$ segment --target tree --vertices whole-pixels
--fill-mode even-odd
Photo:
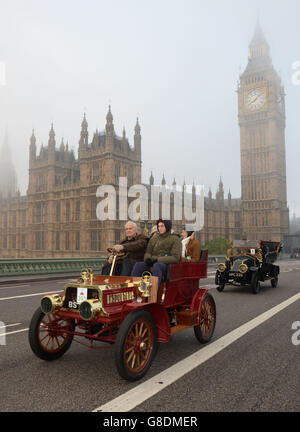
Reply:
[[[227,249],[231,248],[231,243],[229,239],[225,238],[217,238],[206,243],[205,245],[205,249],[208,249],[208,254],[213,255],[219,255],[226,254]]]

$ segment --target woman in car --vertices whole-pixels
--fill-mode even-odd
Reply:
[[[195,232],[193,231],[188,231],[184,228],[182,231],[181,237],[182,241],[182,258],[194,262],[194,261],[198,261],[200,260],[201,252],[201,247],[199,242],[196,238]]]

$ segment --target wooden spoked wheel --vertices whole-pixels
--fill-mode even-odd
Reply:
[[[54,354],[62,350],[64,346],[69,342],[70,336],[68,333],[63,332],[64,329],[70,330],[70,322],[62,319],[58,319],[52,314],[48,314],[43,316],[38,327],[38,340],[41,347],[46,353]]]
[[[157,349],[156,332],[155,323],[150,313],[140,309],[129,314],[123,322],[119,330],[116,342],[116,349],[115,354],[117,367],[119,372],[122,377],[128,380],[136,380],[141,378],[146,373],[150,366]]]
[[[213,335],[215,327],[216,321],[216,308],[214,300],[211,294],[207,293],[202,303],[200,314],[200,322],[199,326],[194,326],[194,330],[196,338],[202,343],[206,343],[210,341]]]
[[[126,366],[129,371],[136,373],[143,369],[149,360],[149,359],[153,345],[153,333],[152,328],[150,323],[143,319],[141,319],[134,323],[134,324],[129,330],[126,342],[124,354],[124,361]]]
[[[40,358],[44,360],[54,360],[62,356],[69,348],[73,339],[73,334],[70,334],[66,331],[74,331],[75,327],[74,320],[65,320],[58,317],[53,314],[44,314],[39,307],[32,318],[29,330],[29,341],[32,351]]]

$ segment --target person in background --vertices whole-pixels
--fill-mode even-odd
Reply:
[[[154,224],[152,227],[151,232],[150,230],[149,242],[150,240],[153,236],[154,236],[159,234],[157,226],[157,224]]]
[[[167,265],[179,262],[181,254],[181,242],[177,234],[171,233],[172,223],[170,220],[165,220],[159,219],[157,222],[158,234],[154,234],[149,241],[143,262],[137,262],[134,267],[131,276],[140,277],[144,271],[150,271],[152,267],[152,276],[157,276],[160,284],[162,278],[166,273],[167,269]]]
[[[187,259],[192,262],[201,260],[200,259],[201,253],[201,247],[199,242],[196,238],[195,232],[193,231],[188,231],[184,228],[182,231],[181,235],[182,249],[182,258]]]

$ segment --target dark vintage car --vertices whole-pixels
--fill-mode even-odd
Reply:
[[[271,286],[275,288],[278,283],[278,276],[280,272],[279,266],[274,264],[282,248],[282,244],[279,242],[264,241],[260,240],[258,244],[252,243],[237,245],[233,245],[227,252],[226,262],[218,265],[215,277],[215,283],[219,292],[223,292],[225,285],[242,286],[251,286],[252,292],[255,294],[259,293],[260,287],[260,283],[270,280]]]
[[[92,348],[99,348],[104,341],[107,347],[114,347],[117,370],[122,377],[128,380],[136,380],[144,376],[149,368],[157,350],[158,342],[167,343],[175,333],[193,327],[195,336],[200,343],[208,343],[213,336],[216,320],[216,311],[214,299],[207,290],[199,288],[199,279],[207,277],[207,250],[204,250],[200,262],[181,262],[169,266],[168,277],[158,286],[158,279],[147,272],[141,277],[112,276],[96,275],[89,269],[81,272],[81,276],[76,283],[65,284],[63,295],[49,293],[41,299],[41,304],[34,314],[30,323],[29,338],[30,346],[35,355],[44,360],[55,360],[62,356],[70,347],[73,340]]]

